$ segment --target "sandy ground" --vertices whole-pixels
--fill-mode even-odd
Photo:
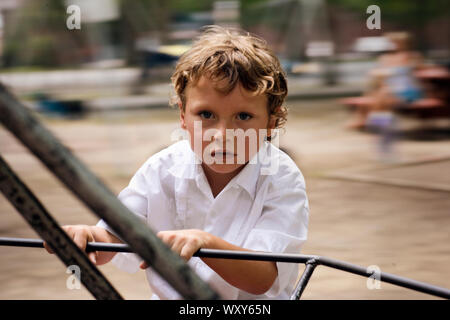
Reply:
[[[382,271],[449,288],[450,240],[449,236],[450,208],[449,192],[427,190],[325,178],[326,173],[363,167],[366,173],[378,176],[397,177],[407,181],[434,183],[450,186],[450,160],[408,167],[383,165],[381,172],[375,149],[376,137],[372,134],[347,131],[342,127],[348,116],[347,112],[332,101],[291,102],[291,111],[286,131],[281,137],[281,145],[289,152],[305,175],[311,210],[308,240],[301,253],[321,255],[343,260],[366,267],[372,265],[378,266]],[[125,187],[134,172],[152,154],[171,143],[170,134],[178,125],[176,111],[168,110],[137,111],[127,114],[117,112],[110,114],[102,113],[90,116],[86,119],[66,121],[42,117],[46,125],[88,165],[116,193]],[[69,290],[66,286],[68,275],[65,266],[53,255],[49,255],[42,249],[0,247],[0,299],[93,299],[87,289]],[[0,153],[35,193],[60,224],[94,224],[98,219],[58,181],[4,129],[0,129]],[[318,266],[302,298],[307,299],[429,299],[434,297],[383,283],[380,289],[368,290],[366,278]],[[397,143],[395,151],[396,159],[402,161],[417,161],[430,158],[444,159],[450,155],[449,138],[435,141],[402,140]],[[149,299],[150,292],[143,272],[127,275],[109,264],[99,268],[126,299]],[[0,195],[0,236],[37,238],[35,233],[4,197]]]

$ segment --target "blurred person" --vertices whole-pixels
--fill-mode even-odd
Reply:
[[[194,45],[179,60],[172,78],[176,93],[173,103],[179,107],[181,127],[189,133],[189,139],[177,142],[149,158],[133,177],[128,186],[117,196],[129,209],[151,227],[162,241],[188,262],[192,269],[225,299],[288,299],[297,277],[297,265],[262,261],[216,259],[192,257],[199,248],[286,253],[299,253],[307,237],[309,210],[304,177],[291,158],[270,142],[276,129],[283,127],[288,111],[283,105],[287,92],[286,76],[278,60],[263,40],[239,30],[209,26]],[[148,281],[153,291],[152,299],[178,299],[182,297],[133,253],[92,252],[88,255],[95,264],[102,265],[112,260],[115,265],[127,271],[145,269]],[[75,225],[62,227],[84,251],[88,241],[118,243],[123,242],[104,221],[100,220],[96,226]],[[228,130],[256,131],[264,133],[263,139],[252,142],[246,138],[242,150],[235,144],[229,149],[228,141],[236,138]],[[262,159],[278,162],[277,170],[264,174]],[[200,125],[201,143],[196,147],[195,138],[199,131],[196,125]],[[212,139],[202,139],[209,130]],[[209,156],[214,158],[213,162],[206,161]],[[235,159],[243,158],[242,163]],[[46,250],[51,251],[45,243]]]
[[[415,77],[414,72],[423,67],[423,59],[420,53],[411,49],[411,37],[409,33],[405,32],[393,32],[385,35],[392,44],[393,48],[391,52],[381,55],[378,60],[378,66],[369,73],[369,90],[361,100],[361,104],[355,110],[353,117],[347,125],[347,128],[358,129],[366,127],[369,119],[378,118],[384,118],[384,121],[369,121],[373,124],[380,123],[388,125],[393,117],[392,113],[393,109],[403,107],[424,97],[423,89],[419,82]]]

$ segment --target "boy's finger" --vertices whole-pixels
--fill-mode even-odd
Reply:
[[[87,236],[80,233],[75,233],[74,239],[73,239],[77,246],[83,250],[84,251],[86,250],[87,240]]]
[[[43,243],[44,248],[46,249],[48,253],[53,254],[54,254],[53,250],[49,247],[45,241]]]
[[[180,253],[180,257],[184,259],[186,261],[190,260],[190,259],[193,255],[198,249],[196,246],[191,243],[187,243],[182,249]]]
[[[88,256],[91,261],[95,264],[96,264],[96,260],[97,256],[96,252],[90,252],[89,254],[88,252]]]
[[[142,261],[140,265],[140,268],[143,269],[147,269],[148,268],[148,264],[144,261]]]
[[[185,245],[184,241],[179,240],[177,241],[176,241],[172,244],[171,249],[173,251],[179,255],[181,255],[182,250]]]

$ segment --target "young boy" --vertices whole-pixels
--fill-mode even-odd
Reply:
[[[298,266],[293,264],[257,261],[219,259],[191,257],[197,250],[202,248],[290,253],[298,253],[307,236],[309,208],[303,176],[293,161],[270,142],[276,129],[284,125],[287,111],[282,105],[287,92],[286,78],[278,60],[262,40],[245,33],[211,25],[194,44],[192,48],[181,57],[172,78],[176,93],[174,101],[179,108],[181,126],[188,134],[188,139],[177,142],[149,158],[133,177],[128,185],[119,195],[119,199],[155,231],[160,239],[189,263],[191,267],[225,299],[288,299],[297,276]],[[144,268],[155,299],[179,299],[180,295],[133,253],[94,252],[89,256],[98,266],[112,260],[117,267],[132,272]],[[102,219],[96,226],[65,226],[64,228],[79,246],[84,249],[88,241],[121,243],[121,241]]]

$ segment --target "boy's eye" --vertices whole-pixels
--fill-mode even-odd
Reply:
[[[248,120],[252,118],[253,117],[249,114],[244,112],[242,112],[238,114],[238,119],[241,120]]]
[[[204,119],[211,119],[213,115],[211,112],[207,111],[203,111],[199,112],[200,117]]]

